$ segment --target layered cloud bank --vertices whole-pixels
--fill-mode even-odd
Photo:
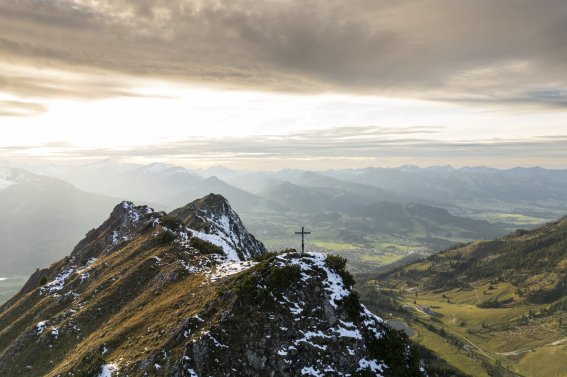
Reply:
[[[448,0],[417,0],[400,2],[359,0],[256,1],[140,0],[132,1],[98,0],[66,0],[52,1],[25,0],[0,3],[0,54],[7,62],[52,66],[85,73],[100,70],[143,76],[216,83],[247,88],[304,92],[334,90],[353,93],[366,92],[392,93],[467,101],[535,102],[562,106],[567,104],[565,74],[566,51],[563,47],[567,33],[567,4],[560,0],[498,0],[492,1]],[[21,92],[30,82],[24,81],[10,85],[11,90]],[[99,91],[109,95],[108,88],[91,87],[84,94],[90,96]],[[39,82],[37,90],[45,89],[45,83]]]

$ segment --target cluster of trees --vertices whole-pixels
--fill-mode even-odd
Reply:
[[[527,299],[531,302],[541,304],[546,303],[550,303],[558,300],[567,296],[567,273],[562,278],[553,288],[545,290],[541,289],[534,291],[530,292]]]

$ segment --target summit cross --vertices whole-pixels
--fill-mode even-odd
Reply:
[[[308,234],[311,234],[311,232],[307,232],[303,229],[305,228],[303,226],[301,229],[301,232],[295,232],[295,234],[301,234],[302,241],[301,244],[301,252],[303,255],[304,251],[304,236]]]

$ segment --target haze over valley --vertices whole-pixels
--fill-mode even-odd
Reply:
[[[253,233],[272,251],[298,246],[298,239],[294,234],[299,224],[307,226],[313,233],[308,240],[308,250],[339,253],[348,257],[350,269],[357,272],[369,272],[394,262],[421,258],[456,244],[481,239],[493,239],[519,228],[531,228],[567,213],[567,170],[551,170],[538,168],[494,169],[484,167],[455,169],[450,166],[348,169],[316,172],[296,169],[276,171],[241,171],[220,167],[197,170],[161,163],[144,165],[107,160],[80,166],[24,166],[16,168],[7,163],[2,168],[4,185],[1,192],[3,259],[0,275],[13,284],[2,293],[5,300],[18,288],[13,279],[24,276],[58,258],[64,257],[85,232],[99,224],[120,200],[131,199],[141,204],[148,204],[156,209],[169,211],[179,203],[188,203],[210,193],[218,193],[227,198]],[[48,176],[29,173],[26,169],[47,172]]]

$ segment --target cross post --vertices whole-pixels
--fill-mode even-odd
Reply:
[[[295,232],[295,234],[301,234],[302,241],[301,244],[301,252],[303,255],[304,251],[304,236],[308,234],[311,234],[311,232],[307,232],[305,231],[303,226],[302,225],[301,232]]]

